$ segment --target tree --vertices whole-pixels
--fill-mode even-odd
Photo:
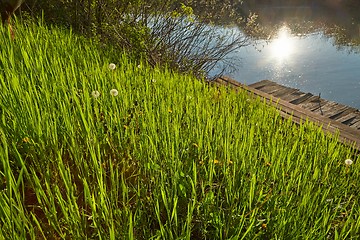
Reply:
[[[188,0],[186,5],[174,0],[170,1],[151,0],[47,0],[27,0],[28,13],[34,16],[38,16],[42,10],[45,20],[49,22],[71,27],[77,32],[88,36],[97,38],[99,41],[111,44],[121,49],[130,50],[136,58],[143,58],[153,65],[166,65],[174,69],[181,71],[191,72],[198,76],[207,75],[216,64],[223,60],[225,67],[229,67],[226,57],[230,52],[248,44],[249,37],[239,31],[234,31],[225,35],[215,24],[224,24],[220,20],[226,15],[232,19],[234,23],[242,26],[244,30],[255,29],[255,16],[248,17],[238,16],[234,13],[241,5],[241,1],[196,1]],[[199,8],[206,8],[206,14],[200,13]]]

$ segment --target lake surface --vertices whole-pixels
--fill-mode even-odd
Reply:
[[[307,32],[306,34],[293,32],[288,25],[293,24],[295,19],[283,17],[281,20],[281,27],[279,27],[275,36],[267,41],[261,40],[251,45],[242,48],[238,51],[234,52],[229,56],[236,65],[235,71],[225,73],[225,74],[245,84],[250,84],[264,79],[268,79],[287,86],[299,89],[304,92],[309,92],[327,99],[360,109],[360,55],[355,51],[351,51],[351,47],[341,46],[335,41],[335,37],[330,37],[322,31],[318,30]],[[281,8],[279,6],[272,8],[266,6],[267,11],[273,14],[280,9],[283,12],[289,12],[285,7]],[[301,22],[310,24],[312,16],[317,14],[315,10],[312,14],[300,18]],[[360,36],[360,30],[352,34],[355,36]],[[299,10],[303,11],[309,7],[303,7]],[[298,8],[291,8],[292,11],[300,9]],[[327,17],[334,19],[332,15]],[[295,16],[290,13],[289,16]]]

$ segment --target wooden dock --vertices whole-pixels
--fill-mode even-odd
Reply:
[[[287,87],[268,80],[264,80],[248,85],[241,84],[233,79],[226,77],[221,77],[215,80],[215,83],[232,87],[245,89],[255,95],[265,99],[270,104],[276,107],[284,118],[291,118],[294,122],[299,124],[307,119],[308,120],[322,127],[324,131],[333,134],[339,134],[339,139],[342,143],[353,145],[356,149],[360,150],[360,110],[331,101],[323,99],[310,93],[305,93],[293,88]]]

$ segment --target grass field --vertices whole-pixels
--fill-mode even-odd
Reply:
[[[68,31],[31,24],[27,26],[18,24],[14,41],[10,40],[8,31],[0,26],[0,227],[0,239],[356,239],[360,238],[359,186],[360,172],[355,151],[338,143],[336,137],[327,136],[318,128],[307,122],[299,126],[281,118],[273,108],[243,92],[235,93],[225,88],[212,87],[189,76],[177,74],[165,69],[150,68],[140,61],[134,61],[126,55],[77,36]],[[353,159],[353,164],[345,165],[345,159]]]

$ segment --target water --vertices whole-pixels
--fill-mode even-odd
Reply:
[[[232,62],[238,65],[235,71],[226,74],[239,81],[246,84],[250,84],[267,78],[280,84],[299,89],[304,92],[309,92],[327,99],[360,109],[360,54],[350,50],[348,47],[342,47],[335,42],[335,38],[330,37],[318,30],[304,34],[294,33],[287,25],[287,21],[294,23],[293,19],[281,18],[282,26],[278,31],[276,36],[270,41],[261,40],[255,44],[242,48],[238,51],[231,54]],[[355,32],[354,37],[360,34]],[[309,15],[304,17],[312,18]],[[304,22],[303,17],[300,21]]]

